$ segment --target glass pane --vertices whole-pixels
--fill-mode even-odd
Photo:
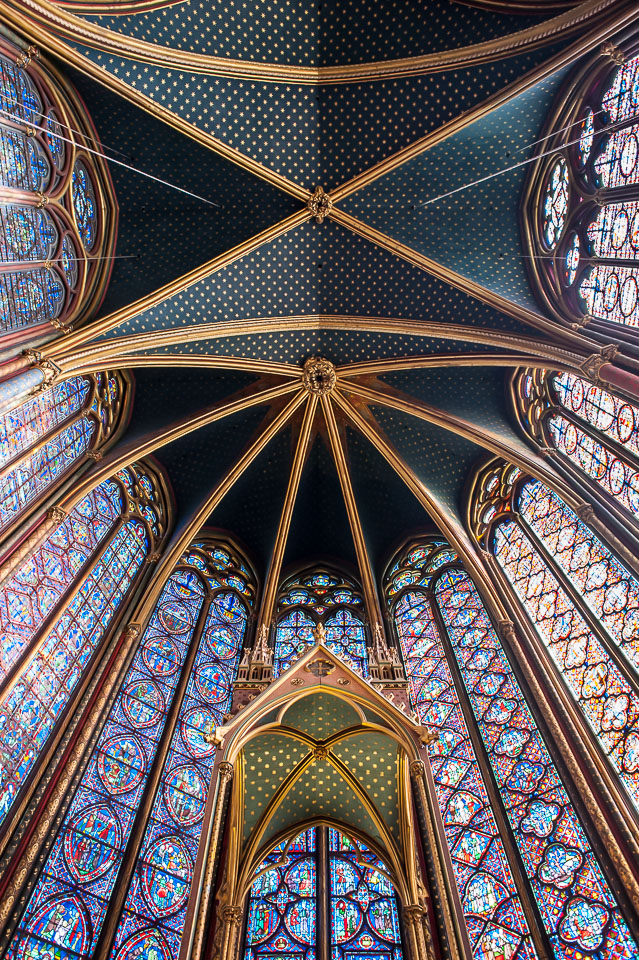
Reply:
[[[421,722],[439,736],[427,747],[446,838],[474,958],[500,956],[530,958],[535,956],[529,929],[491,806],[481,769],[475,753],[429,601],[421,593],[409,592],[402,597],[394,614],[408,678],[411,703]]]
[[[588,270],[579,286],[579,292],[584,301],[590,314],[598,318],[633,327],[638,326],[639,318],[637,307],[638,297],[638,275],[636,270],[628,267],[619,267],[603,264],[597,264]]]
[[[499,790],[546,930],[557,958],[574,958],[576,949],[604,958],[633,958],[639,953],[558,774],[495,631],[467,573],[457,570],[443,573],[434,590]]]
[[[572,374],[564,373],[552,378],[552,383],[559,401],[566,409],[628,449],[632,453],[639,455],[639,408],[623,401],[601,388]]]
[[[245,960],[315,960],[317,939],[316,918],[317,874],[315,829],[310,829],[298,835],[289,846],[280,846],[267,856],[256,872],[257,877],[252,886],[249,899],[246,932]],[[320,931],[320,936],[326,936],[325,932]]]
[[[132,661],[46,863],[23,916],[8,955],[14,958],[29,956],[29,950],[42,958],[48,949],[53,957],[70,952],[81,958],[93,956],[128,839],[167,718],[203,598],[201,582],[190,572],[173,573],[164,589]],[[167,896],[181,899],[190,864],[184,843],[159,845],[147,879],[155,894],[162,888]],[[72,903],[74,922],[70,925],[67,905]]]
[[[208,613],[176,727],[163,768],[161,782],[147,825],[140,856],[115,937],[114,954],[135,957],[142,948],[155,949],[163,960],[178,958],[182,934],[215,756],[215,747],[204,739],[203,734],[221,724],[231,702],[232,682],[235,678],[247,622],[246,610],[234,594],[220,594],[214,600]],[[172,641],[164,635],[147,648],[147,657],[164,677],[177,670],[177,659]]]
[[[639,699],[612,660],[597,637],[590,629],[519,523],[509,522],[498,525],[494,535],[494,553],[517,594],[564,681],[635,804],[639,808]]]
[[[62,381],[42,393],[30,398],[8,413],[0,415],[0,468],[35,444],[49,432],[83,409],[91,387],[91,381],[85,377],[73,377]]]
[[[602,207],[596,219],[588,226],[587,233],[594,255],[604,258],[629,259],[637,259],[639,242],[639,201],[627,201],[608,204]]]

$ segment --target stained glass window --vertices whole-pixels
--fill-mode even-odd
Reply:
[[[316,960],[318,942],[330,941],[332,960],[403,960],[396,895],[385,866],[364,843],[332,828],[312,828],[301,833],[289,844],[279,844],[256,869],[257,878],[251,888],[247,911],[244,960]],[[327,894],[329,902],[329,931],[318,926],[323,912],[319,900]],[[327,847],[327,857],[318,857],[318,848]],[[328,876],[323,875],[324,863],[328,864]]]
[[[603,960],[636,957],[637,947],[518,682],[507,655],[471,579],[457,560],[433,569],[431,561],[447,549],[440,541],[425,540],[420,546],[404,551],[386,578],[387,596],[398,571],[411,565],[408,556],[419,551],[421,568],[434,571],[431,580],[406,587],[399,597],[389,597],[403,653],[412,703],[422,723],[439,736],[428,747],[433,778],[474,958],[536,956],[513,878],[502,831],[511,835],[556,960],[590,956]],[[472,721],[485,749],[480,760],[468,725]],[[492,804],[502,804],[508,821],[499,828]],[[495,492],[499,486],[488,471],[484,482]]]
[[[542,484],[513,473],[510,464],[490,463],[477,481],[471,509],[471,522],[476,536],[490,548],[515,591],[549,657],[549,668],[555,667],[635,805],[639,808],[639,697],[636,693],[636,666],[639,661],[635,639],[639,583],[580,519],[553,493]],[[488,503],[493,515],[484,521]]]
[[[228,710],[248,617],[247,601],[224,587],[211,587],[212,550],[204,540],[190,547],[165,585],[138,646],[42,872],[36,884],[9,953],[13,958],[39,955],[92,957],[127,847],[138,808],[148,793],[151,765],[161,763],[160,782],[151,799],[150,813],[116,933],[113,950],[118,957],[154,956],[177,960],[216,749],[208,738]],[[238,569],[230,554],[224,578],[236,577]],[[246,591],[252,598],[254,587],[247,576]]]
[[[122,488],[115,480],[107,480],[88,494],[20,566],[0,590],[0,631],[4,639],[0,655],[0,681],[4,681],[0,704],[0,733],[2,760],[0,767],[0,820],[6,817],[69,701],[117,615],[151,549],[152,533],[139,517],[132,516],[123,523],[124,502]],[[134,500],[129,500],[129,511],[133,513]]]
[[[621,66],[614,68],[601,59],[585,75],[582,93],[566,97],[562,91],[560,104],[552,112],[552,126],[544,139],[545,152],[532,170],[527,202],[527,216],[531,229],[525,233],[532,274],[541,288],[542,296],[573,322],[585,316],[620,326],[639,326],[639,269],[636,264],[639,246],[639,137],[637,89],[638,56]],[[603,187],[607,191],[602,201],[600,191]],[[624,187],[623,196],[614,192]]]
[[[102,445],[109,439],[118,420],[122,399],[122,389],[118,379],[100,373],[95,377],[74,377],[55,385],[40,395],[29,399],[10,413],[0,416],[0,530],[12,523],[27,506],[36,500],[83,457],[91,449]]]
[[[0,184],[7,194],[0,205],[0,262],[13,265],[14,271],[0,273],[0,333],[14,332],[50,321],[59,323],[76,316],[82,305],[76,301],[81,292],[87,309],[93,304],[97,278],[108,268],[109,253],[115,238],[108,225],[114,214],[97,184],[109,189],[102,159],[85,148],[93,137],[91,126],[72,103],[56,89],[56,84],[42,65],[16,65],[17,53],[4,42],[0,51]],[[67,139],[73,144],[74,164],[68,163]],[[88,261],[83,251],[107,255]],[[24,192],[34,194],[30,203],[24,204]],[[23,129],[26,122],[29,126],[29,135]],[[55,197],[55,203],[48,203],[49,197]]]
[[[355,583],[339,574],[316,569],[288,579],[282,586],[278,600],[278,619],[276,631],[274,662],[274,677],[278,677],[285,670],[314,642],[313,632],[318,623],[322,623],[326,631],[325,645],[364,676],[368,676],[368,659],[365,634],[363,601],[360,589]]]
[[[514,379],[514,392],[519,413],[529,433],[539,442],[556,448],[570,464],[592,481],[597,492],[603,492],[604,498],[610,497],[634,518],[639,518],[639,409],[598,386],[570,373],[555,374],[538,370],[518,373]]]
[[[497,635],[469,576],[459,569],[442,573],[435,586],[435,596],[444,624],[532,890],[556,957],[575,957],[575,949],[600,958],[636,956],[637,947],[600,868],[595,855],[544,742]]]

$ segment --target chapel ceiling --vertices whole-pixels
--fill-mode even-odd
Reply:
[[[376,577],[401,539],[434,523],[463,548],[464,490],[474,465],[486,452],[515,458],[541,475],[550,468],[522,442],[507,405],[507,380],[519,364],[553,357],[553,344],[561,341],[574,368],[593,350],[581,334],[561,330],[542,316],[533,298],[520,241],[518,206],[528,170],[525,165],[447,197],[440,196],[531,156],[528,147],[542,135],[545,115],[576,61],[601,45],[603,13],[622,30],[632,21],[634,3],[618,2],[551,3],[548,14],[518,15],[445,0],[380,4],[374,16],[352,0],[313,4],[194,0],[176,3],[0,0],[4,17],[70,78],[86,103],[106,152],[156,179],[110,163],[121,214],[112,280],[96,321],[47,348],[64,371],[124,366],[137,381],[130,425],[120,444],[92,469],[98,478],[142,445],[166,468],[176,500],[176,538],[199,510],[212,525],[228,529],[247,546],[263,577],[278,539],[283,567],[322,557],[371,568]],[[314,392],[302,375],[305,361],[318,355],[334,364],[337,382]],[[317,209],[308,203],[320,185],[333,202]],[[223,487],[236,463],[243,468]]]

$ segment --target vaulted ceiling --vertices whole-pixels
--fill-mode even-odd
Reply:
[[[253,443],[257,452],[207,518],[244,542],[264,576],[279,540],[283,566],[323,556],[362,566],[365,553],[375,577],[403,537],[437,523],[448,536],[463,538],[464,490],[475,462],[488,451],[509,454],[545,469],[519,435],[508,407],[506,388],[511,371],[529,358],[541,363],[560,341],[576,365],[592,350],[580,334],[559,333],[536,306],[520,244],[519,206],[527,165],[441,197],[531,156],[550,105],[580,59],[631,18],[632,3],[606,2],[472,5],[450,0],[401,0],[370,6],[351,0],[184,0],[172,4],[147,0],[66,0],[2,0],[0,7],[13,29],[35,43],[76,86],[87,106],[106,152],[131,166],[110,165],[120,209],[118,245],[110,285],[96,321],[50,347],[64,370],[87,369],[97,362],[130,368],[135,375],[135,400],[127,433],[96,471],[179,421],[190,430],[153,448],[174,486],[179,533]],[[303,387],[302,366],[312,356],[323,356],[337,367],[337,387],[323,398],[307,393],[261,450],[259,439]],[[322,223],[311,216],[307,202],[317,186],[328,191],[333,205]],[[238,400],[233,414],[192,427],[196,413]],[[507,12],[517,6],[533,8],[530,16]],[[288,534],[284,503],[290,505]]]

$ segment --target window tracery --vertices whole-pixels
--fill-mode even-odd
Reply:
[[[557,672],[571,694],[635,806],[639,807],[639,698],[635,691],[638,659],[635,641],[639,582],[561,499],[538,481],[527,478],[510,466],[495,462],[487,466],[477,478],[470,521],[475,535],[488,546],[513,588]]]
[[[140,574],[144,562],[164,536],[167,521],[165,496],[157,477],[146,465],[140,464],[123,470],[91,491],[16,570],[0,589],[0,632],[4,638],[0,658],[0,723],[2,759],[0,766],[0,822],[5,820],[41,753],[89,667],[97,655],[124,602]]]
[[[555,373],[544,370],[524,370],[515,374],[512,384],[512,394],[518,417],[528,435],[542,446],[557,450],[565,462],[587,479],[595,494],[608,504],[611,499],[636,521],[639,517],[639,408],[612,394],[603,387],[572,373]]]
[[[108,171],[102,159],[84,148],[95,146],[94,131],[76,95],[59,78],[33,60],[22,66],[16,65],[18,51],[4,42],[0,43],[0,182],[5,192],[0,208],[0,334],[20,339],[47,331],[43,324],[65,327],[88,313],[100,301],[110,269],[108,260],[115,242],[115,203]]]
[[[314,641],[313,632],[319,622],[326,628],[326,645],[354,669],[368,677],[368,658],[364,620],[364,604],[360,588],[353,581],[337,571],[314,567],[287,579],[282,586],[277,603],[278,616],[276,629],[273,676],[278,678]]]
[[[131,842],[134,819],[143,800],[150,801],[150,811],[118,921],[112,952],[122,960],[143,955],[177,959],[216,749],[210,737],[227,712],[255,590],[254,578],[232,548],[203,536],[189,547],[166,582],[120,688],[11,945],[9,957],[40,957],[48,951],[53,955],[93,956],[101,932],[107,906],[113,895],[119,867]],[[157,790],[149,785],[152,764],[162,766]]]
[[[291,840],[278,845],[259,866],[249,896],[246,925],[244,960],[258,960],[262,958],[285,957],[290,960],[315,960],[318,942],[329,941],[331,960],[371,960],[402,960],[403,955],[396,896],[385,866],[366,845],[333,828],[310,828]],[[318,908],[318,899],[327,894],[329,899],[329,930],[319,924],[324,911]],[[318,856],[319,847],[325,847],[326,857]],[[328,862],[327,877],[322,873]]]
[[[30,398],[8,413],[0,415],[0,532],[15,521],[27,507],[35,503],[75,466],[85,460],[88,453],[104,447],[115,439],[124,415],[127,383],[120,374],[106,372],[88,376],[82,375],[58,382],[45,391]]]
[[[526,915],[518,892],[504,842],[504,833],[511,832],[555,958],[575,957],[575,949],[602,958],[635,956],[636,946],[513,671],[509,660],[473,583],[452,551],[441,541],[428,538],[406,550],[387,576],[387,591],[404,658],[412,702],[421,721],[438,735],[428,746],[437,796],[474,957],[535,955]],[[469,727],[470,717],[479,734],[488,760],[479,758]],[[495,811],[501,796],[508,824],[498,821]],[[412,570],[420,576],[397,587],[397,579]]]
[[[543,156],[535,164],[527,190],[525,238],[533,280],[545,303],[564,321],[586,322],[594,329],[613,329],[618,337],[621,328],[639,326],[639,273],[637,248],[639,228],[639,57],[635,56],[622,65],[613,67],[608,59],[600,58],[581,72],[579,93],[563,96],[552,116],[552,123],[543,144]]]

